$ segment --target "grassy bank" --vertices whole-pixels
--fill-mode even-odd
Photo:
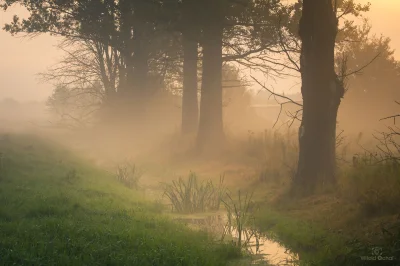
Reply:
[[[213,243],[206,234],[191,231],[169,221],[161,213],[162,206],[142,201],[140,194],[125,187],[116,181],[114,177],[89,165],[65,151],[37,138],[29,136],[1,135],[0,151],[4,155],[1,162],[0,185],[0,264],[5,265],[226,265],[227,261],[238,256],[237,250],[230,246]]]
[[[299,255],[300,265],[313,265],[317,266],[322,265],[347,265],[351,266],[362,265],[398,265],[400,231],[398,225],[392,226],[381,227],[375,232],[376,236],[369,238],[368,237],[360,238],[355,236],[365,226],[366,222],[360,222],[358,231],[352,231],[348,229],[340,230],[328,229],[324,224],[306,219],[300,214],[289,213],[274,209],[270,206],[264,206],[256,216],[256,223],[259,229],[280,244]],[[373,250],[380,250],[379,255],[386,259],[381,260],[374,255]],[[367,260],[363,257],[375,257],[375,260]]]
[[[299,253],[302,261],[306,265],[399,265],[400,222],[399,218],[400,208],[400,172],[397,164],[390,162],[379,162],[368,156],[363,156],[356,167],[341,164],[341,170],[338,175],[338,186],[321,189],[306,197],[296,197],[290,194],[290,179],[282,177],[279,181],[270,177],[263,180],[256,180],[249,188],[256,190],[261,207],[258,213],[256,221],[262,231],[272,233],[277,240],[292,250]],[[381,257],[373,255],[374,250],[378,250]],[[364,257],[375,258],[376,260],[368,260]]]

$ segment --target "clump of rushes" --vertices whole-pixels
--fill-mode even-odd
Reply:
[[[219,210],[222,198],[225,193],[226,189],[223,184],[224,180],[224,175],[220,176],[219,186],[214,185],[211,180],[200,182],[195,172],[190,172],[187,180],[180,178],[176,181],[173,181],[172,184],[165,184],[164,195],[168,197],[173,207],[173,211],[180,213],[190,213],[210,211]]]
[[[245,197],[243,198],[239,189],[238,194],[238,201],[233,200],[233,199],[229,193],[227,193],[227,200],[223,200],[227,213],[227,221],[222,237],[222,242],[227,235],[235,237],[236,241],[233,241],[235,245],[250,252],[251,250],[251,242],[255,240],[256,247],[258,251],[259,245],[259,241],[260,235],[253,225],[254,221],[254,218],[252,214],[253,205],[251,199],[254,193],[247,193]]]

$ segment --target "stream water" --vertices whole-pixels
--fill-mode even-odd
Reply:
[[[249,229],[248,232],[242,231],[242,243],[247,243],[246,247],[247,251],[254,255],[252,264],[261,264],[267,262],[267,265],[284,266],[282,265],[293,266],[298,265],[298,255],[292,252],[273,240],[264,235],[254,234],[254,231]],[[183,217],[176,219],[185,223],[189,226],[204,230],[214,234],[217,238],[222,236],[227,228],[227,217],[226,212],[205,217]],[[228,241],[230,237],[232,241],[237,242],[238,236],[238,231],[233,228],[230,228],[229,236],[224,239]]]

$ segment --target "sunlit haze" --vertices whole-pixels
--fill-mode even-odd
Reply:
[[[56,0],[0,0],[0,4],[19,2],[30,8],[32,21],[22,30],[80,31],[81,37],[64,39],[46,34],[34,36],[13,36],[0,29],[0,265],[71,265],[206,266],[283,265],[348,266],[400,264],[400,128],[397,120],[400,116],[400,0],[341,0],[340,13],[354,3],[371,3],[371,11],[361,14],[370,21],[354,18],[363,6],[347,9],[337,28],[332,19],[337,15],[330,0],[305,0],[302,9],[289,10],[280,4],[299,0],[235,0],[162,0],[156,1],[134,0]],[[30,16],[27,10],[14,5],[6,12],[0,11],[0,27],[13,21],[13,14],[25,19]],[[293,32],[300,25],[300,40]]]

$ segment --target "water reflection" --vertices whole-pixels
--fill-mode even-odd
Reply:
[[[246,248],[248,252],[252,254],[254,258],[252,264],[262,264],[268,261],[268,265],[284,266],[293,266],[298,265],[298,255],[285,248],[277,242],[251,229],[242,230],[242,243],[246,243]],[[224,239],[229,241],[230,236],[231,241],[235,243],[239,235],[238,231],[234,228],[227,228],[227,216],[224,212],[219,214],[203,217],[191,217],[179,218],[178,220],[187,224],[188,226],[207,231],[211,233],[218,238],[224,235],[224,232],[230,234]]]

